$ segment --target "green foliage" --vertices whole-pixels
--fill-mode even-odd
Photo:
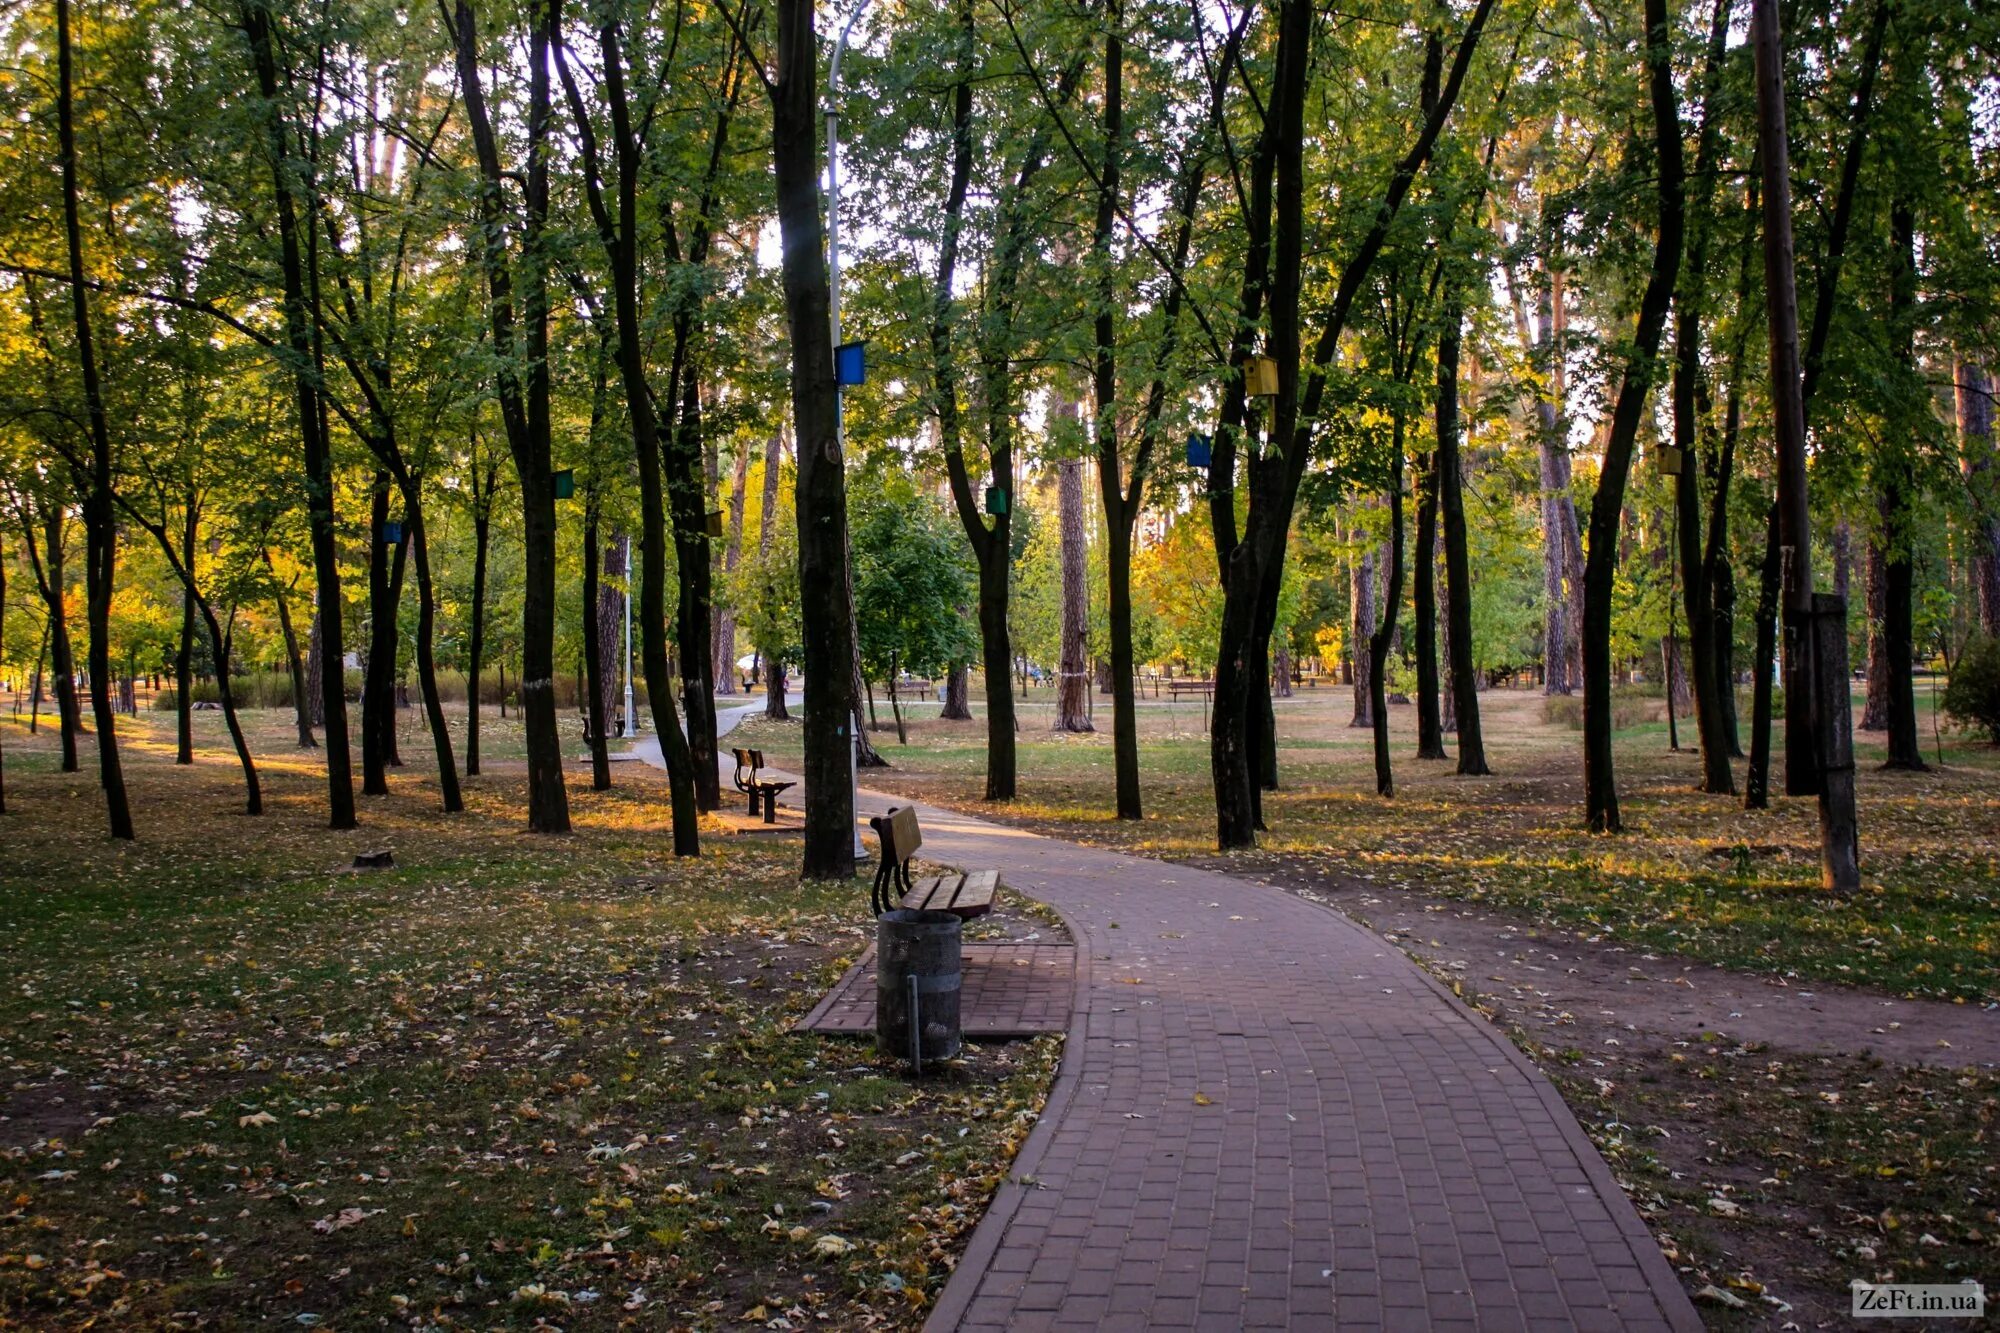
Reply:
[[[2000,640],[1982,637],[1969,644],[1954,666],[1942,703],[1943,710],[1967,730],[1984,730],[1993,744],[2000,745]]]
[[[977,643],[964,612],[973,594],[969,558],[955,521],[933,497],[918,492],[902,474],[861,479],[849,495],[856,625],[863,668],[870,679],[892,679],[899,671],[936,677],[977,652]]]

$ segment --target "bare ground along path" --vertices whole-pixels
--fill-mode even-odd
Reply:
[[[1393,947],[1335,911],[1272,887],[1068,843],[921,805],[927,848],[942,862],[1001,868],[1010,886],[1057,907],[1078,937],[1077,1009],[1061,1073],[1041,1122],[991,1206],[930,1321],[934,1328],[1699,1328],[1699,1321],[1660,1249],[1551,1085],[1510,1042]],[[862,813],[878,813],[896,799],[863,792]]]

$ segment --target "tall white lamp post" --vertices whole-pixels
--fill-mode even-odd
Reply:
[[[639,735],[632,670],[633,649],[632,636],[633,629],[631,588],[633,580],[631,538],[627,532],[624,545],[625,587],[624,604],[623,648],[624,684],[623,698],[624,710],[623,737],[635,738]]]
[[[869,0],[859,0],[841,28],[830,62],[825,113],[828,202],[827,206],[831,341],[836,350],[842,343],[840,292],[841,279],[839,238],[838,109],[841,64],[853,27],[866,8]],[[851,806],[858,812],[853,828],[855,858],[866,859],[867,851],[859,831],[858,800],[859,699],[847,723],[853,730],[850,740]],[[836,375],[836,435],[844,465],[844,394]]]

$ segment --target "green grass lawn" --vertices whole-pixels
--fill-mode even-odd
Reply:
[[[251,714],[270,812],[248,819],[218,716],[199,714],[200,764],[173,767],[171,715],[143,715],[124,730],[138,842],[106,840],[94,772],[58,774],[51,739],[3,721],[8,799],[0,899],[0,1327],[376,1326],[384,1320],[456,1327],[722,1326],[748,1316],[917,1324],[1041,1104],[1059,1042],[986,1046],[950,1074],[914,1085],[859,1043],[787,1031],[867,942],[865,885],[800,885],[796,843],[709,829],[699,862],[671,857],[664,781],[639,764],[619,764],[614,791],[593,794],[569,743],[573,836],[528,835],[509,725],[485,719],[492,772],[469,782],[465,815],[439,815],[422,734],[406,734],[391,797],[363,799],[360,831],[327,832],[318,760],[294,750],[285,716]],[[393,870],[352,872],[356,852],[387,847]]]
[[[1480,699],[1491,778],[1457,778],[1449,764],[1414,759],[1414,708],[1391,706],[1397,796],[1376,797],[1368,731],[1351,728],[1352,691],[1325,685],[1276,703],[1281,787],[1263,798],[1269,830],[1256,850],[1217,857],[1203,703],[1146,700],[1138,712],[1146,820],[1122,823],[1113,817],[1109,698],[1095,699],[1097,733],[1055,734],[1049,692],[1037,689],[1021,707],[1019,799],[1005,805],[984,802],[985,722],[939,722],[935,703],[915,705],[907,747],[888,729],[874,736],[893,768],[864,773],[863,782],[1088,842],[1252,874],[1322,875],[1500,905],[1539,922],[1571,926],[1704,960],[1813,980],[1875,985],[1908,994],[1970,1000],[2000,996],[2000,752],[1947,729],[1940,731],[1945,764],[1929,773],[1882,773],[1880,737],[1857,734],[1863,890],[1844,896],[1819,887],[1817,814],[1813,800],[1777,797],[1770,812],[1744,812],[1739,800],[1698,794],[1699,756],[1668,751],[1662,700],[1634,701],[1639,721],[1618,735],[1616,750],[1625,834],[1595,837],[1584,829],[1580,734],[1565,722],[1574,707],[1527,691],[1489,690]],[[741,733],[780,762],[797,759],[798,727],[755,719]],[[1926,754],[1935,760],[1930,696],[1918,690]],[[1682,718],[1681,742],[1693,746],[1693,728]]]

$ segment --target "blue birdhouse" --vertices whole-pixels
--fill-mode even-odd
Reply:
[[[1189,436],[1186,446],[1186,461],[1190,467],[1206,469],[1212,465],[1212,443],[1210,438],[1204,434],[1194,433]]]
[[[403,526],[400,522],[392,521],[385,523],[383,530],[383,544],[387,546],[399,546],[402,540]]]
[[[840,386],[856,386],[865,383],[865,350],[866,340],[844,343],[835,348],[836,383]]]
[[[564,469],[553,472],[553,487],[554,497],[559,500],[572,499],[575,493],[575,477],[573,469]]]

